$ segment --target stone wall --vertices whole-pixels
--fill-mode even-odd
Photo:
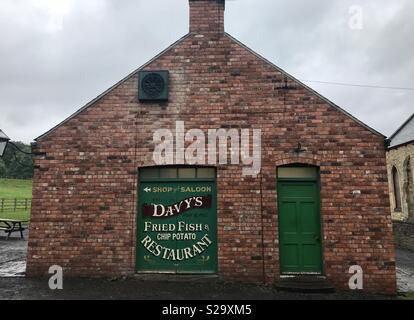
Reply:
[[[414,251],[414,223],[410,222],[408,222],[394,221],[393,224],[395,243],[398,249],[399,248]]]
[[[414,167],[414,143],[391,149],[387,153],[387,160],[388,176],[390,195],[390,200],[393,219],[399,221],[408,221],[406,220],[414,221],[414,187],[413,183]],[[392,172],[393,166],[397,169],[399,180],[399,184],[401,192],[401,200],[402,206],[398,211],[396,208],[396,204],[394,192],[394,186]],[[410,164],[411,170],[407,172],[407,166]],[[406,173],[411,172],[411,177]]]

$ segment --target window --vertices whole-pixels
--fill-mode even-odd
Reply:
[[[154,167],[150,168],[143,168],[139,170],[140,175],[140,179],[152,180],[153,179],[168,179],[166,180],[175,179],[215,179],[216,175],[216,171],[215,168],[211,168],[181,167]]]
[[[411,163],[411,159],[412,158],[408,157],[405,162],[404,169],[405,174],[404,181],[404,198],[405,198],[407,202],[408,212],[409,217],[414,217],[414,187],[412,169]]]
[[[413,179],[411,167],[411,160],[409,157],[406,161],[405,166],[405,170],[407,182],[407,189],[410,190],[411,190],[413,182]]]
[[[140,170],[140,174],[142,179],[150,179],[159,178],[159,169],[155,168],[145,168]]]
[[[317,178],[318,176],[318,171],[316,167],[282,167],[278,168],[278,178],[282,179],[286,179],[307,178],[305,179],[312,178]]]
[[[198,168],[197,171],[197,178],[215,178],[215,169],[213,168]]]
[[[393,167],[392,172],[393,187],[394,195],[395,210],[397,211],[401,211],[402,206],[401,205],[401,193],[400,186],[399,175],[397,170],[396,167]]]
[[[179,171],[179,178],[184,179],[192,179],[196,178],[196,169],[194,168],[180,168]]]
[[[160,170],[160,178],[176,179],[177,177],[177,169],[175,168],[163,168],[161,169]]]

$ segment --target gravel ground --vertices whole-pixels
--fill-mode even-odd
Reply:
[[[0,278],[5,277],[9,277],[24,276],[26,266],[27,240],[21,240],[19,234],[18,236],[16,232],[8,241],[4,235],[2,231],[0,238]],[[26,230],[24,233],[25,239],[27,239],[28,234]]]
[[[175,278],[169,282],[164,279],[151,279],[139,276],[120,279],[96,279],[64,278],[64,290],[53,291],[48,288],[48,279],[28,279],[24,277],[27,241],[22,241],[16,236],[7,241],[0,236],[0,299],[6,300],[11,299],[26,299],[30,300],[45,299],[101,299],[168,300],[172,298],[176,300],[304,300],[320,299],[327,300],[352,299],[393,299],[390,297],[353,293],[315,294],[310,294],[279,292],[272,287],[228,282],[215,278],[202,278],[194,277],[190,279]],[[400,292],[414,292],[414,252],[397,250],[397,272]]]
[[[52,299],[77,299],[81,300],[88,299],[98,300],[102,299],[117,300],[199,300],[309,300],[316,299],[329,300],[356,299],[360,300],[377,299],[392,299],[394,298],[374,295],[343,293],[327,294],[307,294],[283,292],[278,292],[271,287],[243,284],[210,279],[194,281],[149,281],[131,278],[115,280],[89,279],[64,279],[64,290],[52,291],[48,289],[48,279],[2,278],[0,282],[0,299],[25,299],[32,300],[43,299],[47,300]]]

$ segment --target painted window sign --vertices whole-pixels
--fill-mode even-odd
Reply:
[[[198,180],[190,181],[181,181],[177,179],[161,179],[164,181],[140,181],[139,204],[137,237],[137,271],[142,272],[200,273],[215,273],[217,261],[217,235],[215,182]]]
[[[173,205],[166,206],[162,204],[143,204],[142,212],[144,220],[144,233],[153,232],[158,232],[157,237],[157,241],[194,241],[195,243],[190,247],[180,248],[170,248],[160,245],[148,235],[141,241],[144,247],[152,254],[165,260],[180,261],[192,259],[201,254],[213,244],[208,233],[210,229],[209,224],[195,223],[188,224],[184,221],[179,221],[175,224],[153,223],[155,222],[145,221],[149,218],[160,219],[172,217],[186,212],[193,209],[211,209],[211,195],[187,198]],[[202,239],[197,241],[197,233],[202,233],[207,232]]]
[[[162,204],[144,204],[142,209],[144,217],[165,218],[177,215],[184,213],[189,210],[193,209],[202,208],[211,208],[211,195],[206,196],[192,197],[182,200],[175,204],[166,206]]]

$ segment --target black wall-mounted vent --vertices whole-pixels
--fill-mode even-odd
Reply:
[[[139,101],[167,101],[169,94],[169,71],[140,71],[139,74]]]

